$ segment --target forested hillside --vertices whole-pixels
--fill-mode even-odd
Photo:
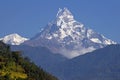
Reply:
[[[23,58],[20,51],[11,51],[10,46],[7,45],[0,41],[0,80],[58,80],[57,78],[46,72],[44,70],[37,66],[27,58]]]

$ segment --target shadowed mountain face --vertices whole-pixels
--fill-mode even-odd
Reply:
[[[14,51],[18,50],[22,51],[23,56],[30,58],[30,60],[34,62],[39,66],[40,66],[46,70],[49,71],[50,70],[51,72],[51,68],[53,70],[54,69],[54,65],[58,65],[58,64],[63,62],[63,61],[67,60],[65,57],[58,54],[55,54],[51,52],[46,48],[44,47],[39,47],[41,46],[37,47],[33,47],[24,45],[20,45],[18,46],[11,46],[12,50],[16,50]]]
[[[83,24],[75,20],[74,17],[70,11],[66,8],[62,9],[59,9],[58,14],[57,12],[56,18],[53,22],[49,23],[43,30],[34,37],[28,41],[27,41],[23,44],[26,44],[34,47],[39,46],[45,47],[49,49],[50,51],[54,53],[58,53],[68,58],[73,58],[86,53],[97,49],[102,48],[108,45],[112,44],[116,44],[115,42],[111,40],[106,38],[102,35],[96,32],[91,29],[86,28]]]
[[[83,55],[64,62],[60,64],[62,65],[61,66],[60,65],[58,70],[57,68],[56,71],[52,73],[55,74],[60,78],[62,79],[60,80],[120,80],[120,45],[111,45],[109,46],[108,46],[104,48],[97,50],[88,54]],[[59,67],[57,66],[55,66],[57,67]]]
[[[15,48],[24,52],[23,55],[26,56],[27,56],[38,65],[42,67],[47,71],[50,73],[51,73],[57,77],[61,80],[119,80],[120,78],[120,45],[111,45],[104,48],[99,49],[94,51],[90,53],[79,56],[72,59],[67,59],[64,57],[60,55],[51,53],[48,49],[41,47],[35,47],[25,46],[21,45],[23,46],[13,47],[15,51]]]

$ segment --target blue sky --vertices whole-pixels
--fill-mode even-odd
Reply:
[[[21,35],[22,36],[30,38],[34,36],[35,34],[39,32],[40,28],[46,26],[48,22],[50,22],[54,20],[56,16],[58,9],[61,8],[67,7],[72,13],[77,21],[82,22],[86,27],[91,28],[97,32],[98,32],[106,36],[106,37],[111,39],[120,43],[120,4],[120,0],[80,0],[0,0],[0,37],[13,33],[17,33]]]

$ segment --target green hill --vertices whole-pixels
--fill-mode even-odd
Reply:
[[[32,62],[27,58],[23,58],[21,55],[21,52],[19,51],[12,51],[10,50],[10,46],[7,45],[0,41],[0,80],[58,80],[57,78],[46,72],[44,70],[39,67],[38,67]]]

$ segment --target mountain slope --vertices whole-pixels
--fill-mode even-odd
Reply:
[[[23,58],[21,55],[20,51],[11,51],[9,46],[5,44],[0,41],[0,80],[58,80],[58,79],[44,71],[42,71],[44,70],[38,67],[32,62],[27,58]]]
[[[54,70],[53,74],[57,74],[55,75],[57,76],[63,80],[120,80],[120,57],[119,59],[120,55],[120,45],[112,45],[108,46],[104,48],[91,52],[92,53],[82,55],[67,61],[63,63],[61,63],[61,65],[55,67],[60,68],[55,70]]]
[[[14,45],[19,45],[24,42],[28,40],[27,38],[22,37],[19,35],[15,33],[13,34],[7,35],[3,38],[0,39],[1,40],[5,43],[7,44]]]
[[[75,20],[74,17],[70,11],[66,8],[62,9],[59,9],[55,20],[47,25],[43,30],[30,40],[24,43],[25,44],[32,46],[42,46],[47,48],[53,52],[54,53],[59,53],[64,56],[68,58],[73,58],[75,57],[97,49],[102,48],[108,45],[112,44],[116,44],[115,42],[109,39],[108,39],[102,35],[96,32],[91,29],[85,28],[83,24]]]
[[[14,51],[18,50],[22,51],[22,55],[26,57],[29,57],[31,60],[32,61],[39,66],[41,66],[44,70],[49,71],[54,70],[54,66],[52,65],[58,65],[63,62],[67,60],[68,59],[63,56],[58,54],[54,54],[46,48],[44,47],[39,47],[41,46],[37,47],[33,47],[24,45],[17,45],[19,46],[15,45],[13,46],[11,46],[11,47],[13,51],[16,50]]]

